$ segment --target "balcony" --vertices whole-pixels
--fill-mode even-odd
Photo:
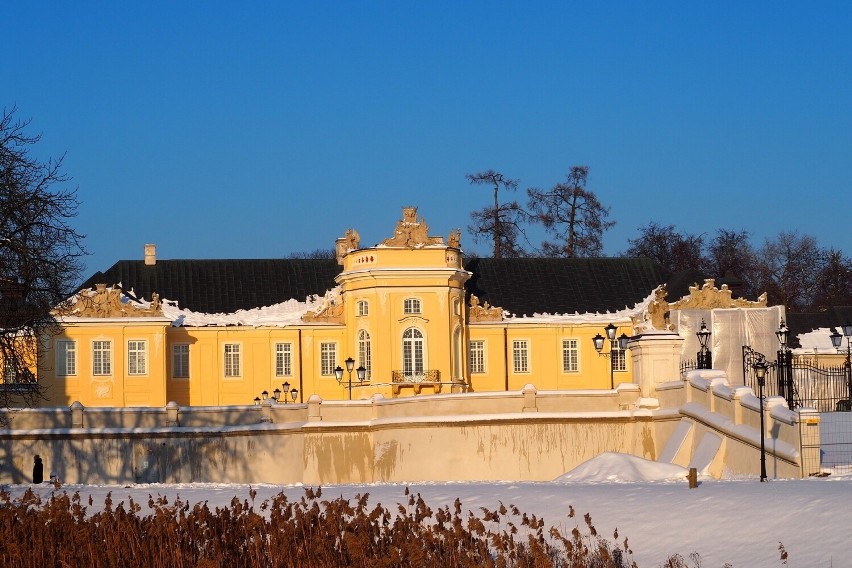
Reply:
[[[423,386],[431,387],[434,393],[441,392],[441,383],[439,370],[406,371],[392,371],[392,386],[394,396],[398,396],[401,389],[407,387],[413,388],[415,394],[420,394],[421,390]]]

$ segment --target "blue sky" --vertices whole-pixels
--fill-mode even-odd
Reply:
[[[755,244],[790,229],[814,235],[820,243],[852,253],[850,222],[852,175],[852,3],[696,2],[412,3],[53,3],[0,1],[7,55],[1,67],[0,107],[14,106],[44,138],[35,151],[45,157],[67,152],[64,171],[73,177],[82,203],[76,225],[86,236],[88,273],[107,268],[117,260],[142,258],[143,243],[157,243],[159,258],[268,258],[328,246],[349,227],[357,228],[366,246],[390,236],[403,205],[415,204],[435,235],[468,226],[470,212],[490,202],[489,189],[468,185],[464,174],[491,168],[520,180],[519,201],[528,186],[549,187],[562,180],[572,164],[591,167],[590,185],[618,224],[605,235],[605,253],[623,252],[640,227],[654,221],[711,238],[718,228],[750,231]],[[484,254],[490,249],[463,233],[462,248]]]

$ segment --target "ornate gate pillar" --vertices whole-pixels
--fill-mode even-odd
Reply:
[[[634,380],[640,387],[640,396],[644,398],[657,398],[657,384],[680,380],[680,364],[683,339],[677,333],[669,331],[648,331],[633,337],[627,342],[631,355]]]

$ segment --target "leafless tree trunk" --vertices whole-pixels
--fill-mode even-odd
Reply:
[[[567,175],[566,182],[554,185],[550,190],[527,189],[528,207],[534,220],[541,223],[544,227],[556,240],[542,242],[542,255],[547,256],[558,256],[571,258],[601,256],[603,248],[602,236],[604,232],[615,225],[615,221],[607,221],[610,209],[601,204],[594,192],[587,189],[587,184],[589,168],[585,166],[573,166]]]
[[[487,239],[493,242],[493,258],[513,257],[524,256],[525,252],[518,242],[519,236],[524,234],[522,224],[524,217],[524,212],[516,200],[500,204],[498,196],[500,188],[509,191],[515,191],[518,186],[518,181],[504,177],[501,173],[491,170],[465,175],[471,184],[485,184],[493,187],[493,205],[471,213],[472,223],[467,227],[477,243],[482,239]]]
[[[11,403],[19,401],[30,404],[40,395],[36,380],[38,342],[58,329],[52,311],[71,294],[81,272],[81,257],[86,254],[82,244],[83,236],[68,224],[77,214],[78,203],[75,188],[64,188],[70,179],[61,172],[62,157],[43,162],[30,156],[29,149],[40,140],[40,135],[28,135],[25,131],[30,122],[15,119],[16,108],[3,111],[0,123],[0,361],[3,371],[3,380],[0,385],[0,406],[8,407]]]

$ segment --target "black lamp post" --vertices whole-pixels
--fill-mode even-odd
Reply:
[[[768,366],[762,357],[753,366],[758,383],[759,393],[759,401],[760,405],[759,409],[760,417],[760,458],[761,462],[760,469],[760,481],[765,482],[767,478],[766,472],[765,449],[765,436],[764,413],[764,388],[766,375]]]
[[[624,333],[616,339],[617,327],[610,323],[604,329],[606,334],[606,339],[602,336],[598,333],[593,339],[594,347],[599,356],[610,358],[611,389],[614,389],[614,368],[613,353],[618,351],[623,352],[626,350],[629,337]],[[610,350],[607,354],[602,352],[605,339],[609,340],[610,346]]]
[[[708,345],[711,332],[707,329],[706,324],[704,319],[702,319],[700,330],[695,334],[698,338],[700,346],[700,349],[697,355],[697,367],[700,369],[708,369],[712,368],[712,357]]]
[[[290,389],[290,384],[291,383],[287,382],[282,383],[283,391],[283,400],[282,397],[282,390],[278,388],[274,389],[272,397],[276,402],[287,404],[288,400],[288,392],[290,397],[292,397],[292,401],[294,404],[298,394],[298,389],[294,388]]]
[[[345,360],[346,369],[348,373],[348,380],[349,400],[352,400],[352,373],[355,361],[350,357]],[[361,364],[356,371],[356,375],[359,383],[363,384],[366,377],[366,370]],[[337,366],[334,371],[338,383],[342,383],[343,369],[339,366]]]
[[[852,339],[852,323],[847,323],[844,325],[840,326],[844,335],[842,337],[835,329],[830,337],[834,348],[839,351],[841,348],[843,337],[846,337],[846,355],[844,367],[846,372],[847,386],[849,399],[852,400],[852,345],[849,344]]]
[[[778,353],[778,393],[785,398],[789,409],[794,410],[794,395],[792,371],[792,354],[788,346],[789,330],[782,318],[779,328],[775,333],[780,345]]]

